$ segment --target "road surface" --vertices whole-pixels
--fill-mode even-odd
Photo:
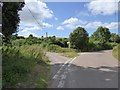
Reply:
[[[49,58],[51,62],[51,71],[49,79],[48,88],[118,88],[118,62],[112,55],[112,51],[110,50],[105,50],[107,51],[93,52],[88,52],[80,53],[80,56],[76,57],[72,59],[61,56],[59,54],[55,53],[47,53],[47,55]]]

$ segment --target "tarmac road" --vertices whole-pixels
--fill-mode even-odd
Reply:
[[[51,71],[49,79],[48,88],[118,88],[118,62],[112,55],[112,51],[110,50],[105,50],[107,51],[93,52],[88,52],[80,53],[80,56],[76,57],[72,59],[67,58],[59,55],[60,54],[54,53],[47,53],[47,55],[49,58],[51,62]]]

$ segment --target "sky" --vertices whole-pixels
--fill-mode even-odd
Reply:
[[[92,0],[89,2],[42,2],[38,0],[34,0],[34,2],[30,0],[25,0],[25,4],[26,3],[22,10],[23,11],[19,11],[21,21],[20,22],[18,32],[19,30],[18,35],[21,36],[28,37],[31,33],[34,36],[38,37],[45,36],[46,32],[48,33],[48,36],[54,36],[54,35],[58,37],[69,37],[69,34],[78,27],[83,27],[89,34],[89,36],[95,32],[99,26],[103,26],[109,28],[110,32],[113,33],[117,33],[118,35],[118,11],[119,13],[118,6],[118,2],[113,2],[113,0]]]

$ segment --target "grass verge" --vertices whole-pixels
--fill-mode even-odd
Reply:
[[[61,53],[61,55],[69,58],[73,58],[78,56],[79,55],[75,52],[64,52],[66,53]]]
[[[120,44],[115,47],[113,49],[112,53],[114,57],[120,61]]]
[[[74,57],[78,56],[77,51],[75,49],[67,48],[63,48],[57,45],[50,44],[46,45],[44,44],[40,46],[43,48],[45,48],[43,49],[49,52],[54,52],[58,53],[63,56],[70,58],[74,58]]]
[[[3,47],[2,50],[2,59],[3,57],[2,64],[2,70],[3,68],[2,77],[3,77],[2,79],[3,87],[6,88],[33,88],[37,87],[42,88],[47,86],[47,77],[49,70],[49,63],[48,59],[43,51],[39,46],[35,45],[30,46],[26,45],[27,46],[15,47]],[[43,77],[44,76],[46,77]]]

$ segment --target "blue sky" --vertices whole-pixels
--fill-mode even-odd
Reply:
[[[34,3],[27,0],[26,0],[26,4],[22,11],[20,13],[19,11],[21,20],[18,35],[27,37],[30,34],[32,34],[37,37],[45,36],[45,32],[48,32],[48,35],[51,36],[56,35],[54,36],[61,37],[69,37],[69,35],[73,30],[79,26],[85,28],[89,34],[89,36],[100,26],[104,26],[109,28],[112,33],[118,33],[118,20],[117,16],[118,12],[117,4],[116,2],[107,2],[103,3],[104,0],[96,0],[89,2],[45,2],[41,2],[36,0]],[[39,26],[38,24],[39,21]],[[106,6],[107,4],[107,8]],[[30,12],[31,10],[31,14]]]

